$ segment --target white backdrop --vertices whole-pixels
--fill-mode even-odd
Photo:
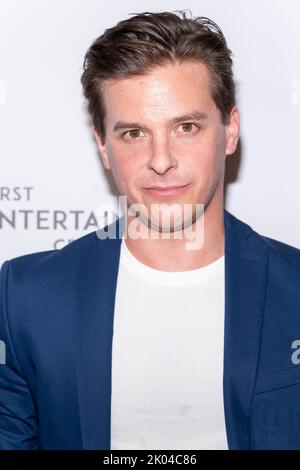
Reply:
[[[83,99],[80,81],[84,53],[95,38],[118,21],[129,17],[129,13],[183,9],[189,8],[194,16],[208,16],[221,27],[234,54],[234,68],[238,91],[238,105],[241,115],[241,128],[240,151],[234,156],[228,171],[225,207],[260,233],[284,241],[300,248],[300,167],[299,142],[300,108],[300,0],[196,0],[182,1],[118,0],[109,3],[102,0],[0,0],[0,247],[0,265],[5,260],[22,254],[61,247],[70,241],[96,229],[92,215],[97,210],[104,214],[104,205],[117,209],[117,195],[102,166],[92,134]],[[54,226],[54,217],[64,223]]]

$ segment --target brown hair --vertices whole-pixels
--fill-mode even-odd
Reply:
[[[145,12],[137,14],[129,19],[118,22],[116,26],[108,29],[92,43],[85,55],[81,80],[85,97],[88,101],[88,109],[95,129],[104,141],[105,137],[105,111],[101,88],[105,80],[111,80],[145,74],[155,67],[171,63],[196,60],[207,66],[211,79],[210,94],[221,114],[222,124],[227,124],[232,108],[235,104],[235,86],[233,78],[231,52],[227,45],[225,38],[220,28],[213,21],[206,17],[187,18],[185,11],[176,11],[179,15],[169,12],[161,12],[157,13]]]

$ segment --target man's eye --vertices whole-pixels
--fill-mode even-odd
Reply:
[[[199,127],[197,126],[193,123],[189,122],[185,123],[184,123],[179,126],[182,128],[183,132],[187,133],[191,133],[191,132],[195,126],[196,129],[197,128]]]
[[[140,137],[140,132],[142,132],[138,129],[133,129],[128,131],[127,131],[123,133],[123,136],[128,137],[128,135],[130,139],[135,139],[139,137]]]

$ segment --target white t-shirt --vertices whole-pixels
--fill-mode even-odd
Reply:
[[[150,267],[139,261],[129,250],[123,238],[121,248],[115,307],[112,360],[111,449],[149,449],[228,449],[227,444],[223,400],[224,295],[224,256],[207,266],[189,271],[173,272],[161,271]]]

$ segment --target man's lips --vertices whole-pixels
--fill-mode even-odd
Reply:
[[[155,196],[160,196],[164,197],[175,196],[182,193],[183,192],[190,186],[190,182],[189,184],[178,186],[165,186],[167,187],[159,186],[153,186],[145,188],[143,188],[144,191]]]

